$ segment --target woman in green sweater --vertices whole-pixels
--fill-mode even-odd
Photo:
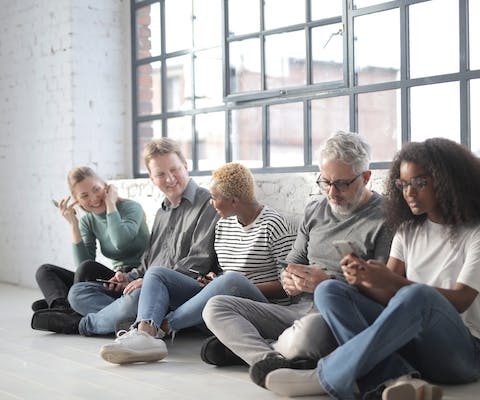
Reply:
[[[36,279],[45,299],[35,301],[32,305],[33,312],[45,312],[44,309],[52,308],[70,310],[67,298],[70,287],[77,282],[94,280],[98,278],[107,280],[114,276],[115,271],[127,272],[140,264],[141,257],[148,243],[149,234],[144,212],[140,204],[131,200],[119,198],[115,186],[106,184],[90,167],[79,167],[70,171],[68,175],[68,183],[71,194],[56,204],[62,215],[69,223],[71,231],[74,257],[77,268],[75,272],[71,270],[48,264],[40,266],[36,274]],[[103,255],[112,260],[113,270],[95,261],[97,240]],[[84,215],[79,219],[75,210],[77,205],[85,211]],[[32,319],[32,328],[36,328]]]

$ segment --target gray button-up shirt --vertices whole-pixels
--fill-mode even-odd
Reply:
[[[192,277],[197,276],[187,270],[192,267],[196,270],[205,273],[210,271],[219,272],[218,262],[214,248],[214,235],[216,223],[219,217],[210,203],[210,193],[205,189],[198,186],[191,178],[184,192],[180,203],[178,207],[173,208],[167,198],[162,203],[161,208],[157,211],[150,238],[150,243],[142,258],[141,265],[127,274],[130,281],[143,276],[147,268],[154,266],[160,266],[173,269]]]

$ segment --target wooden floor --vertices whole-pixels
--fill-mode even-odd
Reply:
[[[30,328],[31,311],[30,304],[41,296],[38,290],[21,288],[0,283],[0,305],[1,315],[0,336],[0,399],[63,399],[116,399],[163,399],[167,400],[206,399],[210,400],[241,399],[280,399],[273,394],[254,385],[249,379],[246,367],[217,368],[203,363],[198,356],[202,338],[199,334],[179,335],[174,343],[166,342],[170,353],[166,359],[156,363],[121,366],[110,364],[100,358],[98,349],[112,338],[90,338],[35,331]],[[445,387],[445,400],[480,400],[480,383],[472,385]]]

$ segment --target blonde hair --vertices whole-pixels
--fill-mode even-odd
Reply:
[[[173,153],[177,155],[183,164],[186,164],[186,160],[182,152],[178,143],[172,139],[164,137],[165,138],[155,139],[150,142],[144,147],[143,154],[144,162],[146,167],[150,172],[148,164],[155,157]]]
[[[253,176],[249,169],[238,163],[228,163],[219,168],[212,173],[212,184],[220,191],[222,195],[228,198],[233,198],[235,197],[247,201],[254,201],[255,199],[254,181]]]
[[[75,198],[74,189],[75,185],[82,181],[88,177],[94,178],[105,184],[107,183],[102,179],[89,167],[85,166],[80,166],[82,167],[77,167],[73,169],[68,173],[67,178],[68,185],[71,193]]]

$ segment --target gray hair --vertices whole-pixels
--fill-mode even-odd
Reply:
[[[327,161],[332,161],[336,160],[341,161],[351,166],[355,174],[359,174],[369,169],[371,153],[371,147],[365,140],[363,137],[356,133],[338,131],[331,135],[320,149],[320,162]]]

